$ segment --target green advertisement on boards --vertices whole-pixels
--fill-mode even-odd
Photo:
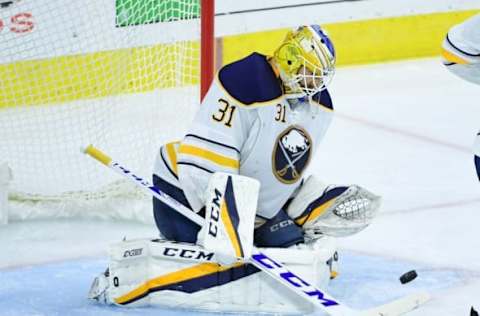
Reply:
[[[180,20],[194,19],[199,17],[200,13],[200,0],[116,0],[116,27],[122,27],[149,24],[163,22],[168,22]]]

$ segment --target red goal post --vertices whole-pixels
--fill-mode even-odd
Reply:
[[[215,46],[214,18],[215,16],[215,0],[201,0],[201,71],[201,100],[205,96],[213,79],[214,72]]]

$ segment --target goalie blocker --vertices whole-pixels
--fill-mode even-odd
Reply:
[[[206,219],[203,227],[198,234],[197,243],[205,248],[214,252],[217,258],[217,262],[227,265],[236,262],[237,260],[246,261],[250,258],[252,252],[255,216],[260,185],[259,181],[252,178],[224,173],[217,172],[212,175],[210,179],[206,194]]]

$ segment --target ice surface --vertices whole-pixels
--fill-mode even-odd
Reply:
[[[104,269],[107,263],[106,259],[80,259],[66,261],[59,263],[48,264],[3,271],[2,276],[2,285],[0,289],[1,315],[98,315],[102,316],[117,315],[159,315],[159,311],[164,315],[183,315],[192,313],[191,311],[171,310],[156,308],[140,308],[128,309],[98,304],[85,299],[85,294],[89,288],[92,275]],[[464,271],[444,269],[435,270],[421,266],[417,269],[420,275],[415,281],[406,285],[400,285],[397,276],[411,267],[412,263],[391,260],[356,254],[346,251],[343,255],[344,264],[342,270],[341,277],[331,286],[331,293],[343,298],[344,302],[354,307],[366,308],[381,304],[408,294],[415,290],[425,289],[439,291],[462,283],[466,276]],[[220,313],[205,313],[195,312],[196,315],[217,315]],[[388,292],[384,289],[395,289]]]
[[[331,292],[353,307],[364,308],[379,304],[419,289],[428,289],[434,299],[410,316],[437,316],[468,315],[471,305],[480,307],[480,240],[478,234],[480,199],[480,185],[476,177],[470,148],[480,124],[480,87],[460,80],[445,70],[437,58],[359,67],[339,68],[330,90],[337,114],[312,166],[312,171],[329,183],[358,183],[383,197],[382,212],[370,227],[357,235],[340,240],[341,272],[339,278],[333,282]],[[189,312],[152,309],[124,309],[96,306],[85,299],[91,279],[106,266],[106,245],[124,238],[155,237],[155,226],[146,224],[82,220],[15,222],[0,228],[0,315],[185,315]],[[400,284],[398,277],[410,269],[416,269],[419,275],[417,279],[405,285]]]

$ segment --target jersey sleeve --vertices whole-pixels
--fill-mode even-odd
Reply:
[[[238,174],[240,166],[240,152],[244,142],[247,138],[251,120],[251,111],[235,105],[228,96],[217,78],[211,86],[178,150],[179,155],[177,165],[180,184],[190,204],[195,211],[199,211],[204,205],[204,196],[211,175],[215,172],[224,172]]]
[[[459,64],[465,64],[480,63],[480,14],[452,27],[448,32],[443,44],[443,58],[448,62]]]
[[[453,26],[448,32],[442,44],[442,62],[452,73],[463,79],[476,84],[480,84],[480,14],[475,16],[474,16],[460,24]]]

